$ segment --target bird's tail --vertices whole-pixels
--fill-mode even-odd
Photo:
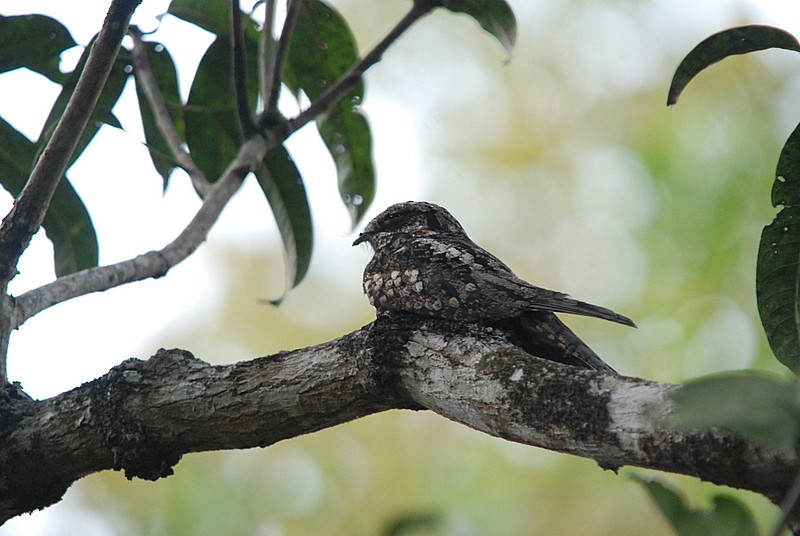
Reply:
[[[542,307],[542,309],[554,312],[573,314],[598,318],[633,327],[637,327],[635,323],[629,318],[604,307],[582,302],[565,295],[557,300]]]

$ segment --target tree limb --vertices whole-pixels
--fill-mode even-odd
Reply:
[[[271,101],[272,88],[275,77],[281,78],[275,69],[276,61],[276,44],[273,34],[276,4],[275,0],[265,0],[265,17],[259,41],[259,56],[258,60],[259,72],[259,89],[265,111]],[[280,84],[277,89],[280,90]]]
[[[10,388],[0,395],[0,520],[56,502],[72,482],[92,472],[108,469],[124,470],[127,476],[154,479],[169,475],[183,453],[263,446],[392,408],[428,409],[489,434],[509,440],[594,459],[605,469],[633,465],[697,476],[708,481],[760,492],[777,504],[785,494],[800,466],[798,451],[778,451],[720,430],[679,433],[664,424],[663,416],[673,410],[669,396],[678,386],[608,375],[541,360],[512,345],[502,331],[483,326],[459,324],[407,316],[381,319],[341,338],[312,347],[226,366],[210,366],[182,350],[160,351],[148,361],[127,360],[102,377],[56,397],[39,402],[16,396]]]
[[[438,6],[437,2],[427,2],[415,1],[411,9],[373,49],[345,73],[321,95],[296,117],[289,120],[288,128],[285,133],[285,138],[306,124],[332,109],[341,99],[344,95],[358,83],[366,71],[381,59],[386,50],[415,22]]]
[[[243,138],[247,139],[256,132],[256,127],[253,112],[251,108],[248,86],[247,59],[244,39],[246,27],[242,19],[242,12],[239,5],[239,0],[230,0],[231,24],[231,50],[232,80],[235,98],[238,121]]]
[[[204,173],[198,167],[188,152],[183,147],[183,143],[173,123],[167,103],[160,89],[149,62],[147,51],[141,38],[143,33],[135,26],[131,26],[128,31],[134,43],[132,57],[134,68],[134,74],[153,112],[157,126],[175,161],[189,176],[195,190],[201,197],[205,197],[210,187],[210,183]]]
[[[16,297],[11,316],[11,328],[16,329],[29,318],[49,307],[73,298],[95,292],[107,290],[130,282],[163,276],[170,269],[193,253],[205,240],[211,228],[230,199],[239,188],[245,176],[259,165],[270,146],[269,142],[260,136],[254,136],[241,147],[236,157],[223,174],[212,186],[195,216],[183,231],[170,243],[161,250],[151,251],[128,260],[109,265],[84,270],[61,278]]]
[[[270,65],[271,69],[268,71],[267,78],[269,84],[268,95],[268,100],[265,105],[264,114],[267,118],[278,114],[278,100],[279,100],[283,71],[297,20],[302,6],[302,0],[288,0],[287,13],[274,56]],[[266,38],[266,32],[263,37]]]

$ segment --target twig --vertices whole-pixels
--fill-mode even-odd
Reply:
[[[202,243],[224,207],[240,186],[244,177],[261,162],[266,152],[274,143],[259,136],[253,136],[244,143],[236,156],[219,180],[213,184],[195,216],[183,231],[169,244],[160,250],[149,252],[119,263],[85,270],[60,278],[53,282],[27,292],[17,298],[11,319],[11,329],[16,329],[28,319],[47,308],[73,298],[95,292],[107,290],[130,282],[163,276],[170,269],[193,253]]]
[[[302,0],[289,0],[287,8],[287,12],[283,27],[279,39],[274,61],[269,76],[269,80],[270,84],[268,92],[268,99],[264,113],[268,116],[274,115],[277,111],[282,79],[282,75],[295,25],[299,16],[300,10],[302,6]]]
[[[143,33],[135,26],[131,26],[128,31],[134,43],[132,56],[134,67],[134,74],[144,93],[146,99],[154,113],[156,124],[176,163],[188,174],[195,189],[201,197],[205,197],[210,187],[210,183],[203,172],[199,168],[189,154],[183,147],[183,143],[172,121],[167,103],[160,89],[151,67],[146,48],[141,38]]]
[[[13,207],[4,219],[0,231],[0,293],[5,293],[9,282],[17,273],[16,267],[20,256],[29,244],[32,236],[40,227],[56,187],[64,173],[82,132],[93,110],[116,58],[121,41],[127,29],[131,15],[141,0],[114,0],[110,8],[98,37],[92,46],[87,62],[63,114],[35,166],[28,181],[14,203]]]
[[[781,533],[787,522],[792,511],[800,498],[800,472],[798,472],[793,481],[791,487],[780,504],[781,512],[781,516],[775,528],[771,534],[774,536],[780,536]]]
[[[270,102],[270,90],[272,86],[272,81],[277,75],[275,70],[276,50],[276,42],[273,35],[273,30],[275,14],[276,4],[275,0],[265,0],[265,17],[261,35],[259,42],[259,56],[258,60],[259,70],[259,89],[264,109],[268,108],[266,103]]]
[[[242,20],[242,14],[239,4],[239,0],[230,0],[231,20],[231,26],[232,75],[238,120],[244,139],[248,139],[256,130],[253,112],[250,105],[248,86],[247,59],[244,40],[245,26]]]
[[[284,139],[292,133],[331,109],[351,89],[360,81],[364,73],[372,66],[380,60],[387,49],[415,22],[438,6],[437,2],[415,1],[411,9],[374,48],[355,65],[345,73],[307,108],[293,119],[289,120]]]

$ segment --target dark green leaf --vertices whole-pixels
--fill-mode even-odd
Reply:
[[[318,123],[320,135],[331,153],[336,163],[339,193],[350,213],[352,225],[357,225],[373,201],[375,193],[375,176],[372,155],[370,128],[366,119],[359,109],[343,101],[334,110]]]
[[[64,77],[59,68],[60,55],[63,51],[76,45],[68,30],[59,21],[43,15],[24,15],[5,17],[0,15],[0,73],[23,67],[39,73],[47,77],[54,82],[61,83]]]
[[[96,134],[102,124],[108,124],[121,129],[121,125],[117,118],[113,115],[112,110],[118,100],[129,74],[130,64],[125,51],[121,51],[110,73],[93,112],[89,119],[68,165],[70,166],[77,160]],[[42,151],[63,114],[85,64],[91,45],[84,50],[84,51],[75,70],[69,75],[46,120],[36,145],[36,156]]]
[[[346,22],[339,13],[321,1],[309,0],[303,3],[288,54],[285,81],[296,92],[301,88],[312,101],[319,96],[359,60],[354,38]],[[350,213],[354,226],[362,218],[374,197],[375,181],[371,150],[371,134],[366,120],[357,107],[363,99],[363,84],[359,83],[324,117],[318,119],[317,123],[321,136],[336,163],[340,195]]]
[[[239,125],[232,82],[230,23],[229,4],[223,0],[214,0],[210,2],[173,2],[170,7],[192,13],[207,9],[214,21],[213,29],[219,34],[202,58],[195,75],[184,112],[186,140],[194,161],[210,181],[215,181],[222,173],[235,155],[242,136]],[[259,32],[253,21],[248,21],[245,33],[245,45],[248,62],[248,84],[251,108],[255,108],[258,92],[258,76],[257,55]],[[209,22],[204,22],[210,30]]]
[[[190,151],[195,162],[211,181],[215,181],[222,173],[236,153],[240,135],[237,124],[233,98],[233,90],[230,81],[231,66],[228,39],[224,35],[214,41],[201,60],[190,91],[185,111],[186,139]]]
[[[729,29],[715,34],[709,37],[696,46],[683,60],[677,69],[672,81],[669,91],[667,104],[672,105],[676,103],[681,93],[691,79],[708,66],[720,61],[729,56],[742,54],[772,48],[777,48],[800,51],[800,45],[794,36],[780,29],[774,27],[758,25],[749,25]]]
[[[752,514],[745,504],[736,498],[725,494],[717,494],[713,499],[714,505],[710,510],[699,510],[690,508],[682,495],[664,483],[632,474],[633,479],[641,483],[651,498],[656,504],[679,536],[699,536],[716,535],[737,536],[752,536],[758,534],[758,527]]]
[[[769,343],[777,359],[796,373],[800,370],[800,345],[796,312],[800,301],[796,293],[800,283],[798,257],[800,253],[800,125],[790,136],[782,151],[776,171],[776,180],[773,185],[772,198],[773,206],[784,206],[771,223],[762,230],[757,262],[756,286],[758,309]]]
[[[43,226],[54,247],[55,269],[57,275],[62,276],[79,270],[96,266],[98,261],[98,252],[96,235],[89,215],[80,198],[66,179],[62,179],[59,183],[44,219]],[[35,152],[34,144],[0,117],[0,179],[4,188],[15,197],[20,193],[31,171]]]
[[[159,43],[144,43],[147,48],[149,63],[163,96],[167,103],[173,123],[180,136],[184,131],[183,115],[175,66],[172,58],[168,51]],[[176,164],[166,143],[163,138],[157,125],[153,111],[137,81],[136,87],[145,137],[150,155],[155,168],[162,177],[165,189],[167,185],[169,176]]]
[[[230,34],[230,2],[223,0],[172,0],[167,11],[168,13],[200,27],[208,31],[217,35]]]
[[[301,175],[290,155],[283,146],[277,146],[267,154],[262,165],[256,172],[258,181],[270,204],[283,241],[287,262],[287,292],[301,282],[309,267],[313,245],[313,229],[310,209]],[[285,294],[272,302],[278,305]]]
[[[470,16],[478,22],[483,29],[493,35],[508,52],[512,52],[515,44],[517,30],[515,17],[511,8],[504,0],[442,0],[441,5],[450,11],[464,13]]]
[[[415,535],[419,536],[426,535],[432,536],[438,534],[451,534],[459,531],[452,531],[453,527],[449,527],[446,519],[441,513],[421,511],[401,514],[392,519],[383,532],[384,536],[411,536]]]
[[[780,448],[790,448],[797,442],[800,429],[800,415],[798,386],[796,382],[788,382],[770,377],[752,374],[733,373],[707,377],[682,386],[672,395],[677,410],[672,417],[673,424],[682,429],[700,429],[714,427],[724,428],[750,437],[755,440]]]

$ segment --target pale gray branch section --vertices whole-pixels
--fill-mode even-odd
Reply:
[[[602,467],[615,470],[624,464],[696,476],[706,481],[759,492],[778,504],[790,487],[800,465],[797,451],[780,452],[725,431],[676,432],[663,418],[674,410],[669,396],[678,386],[574,368],[535,358],[490,333],[463,331],[456,336],[438,328],[428,329],[424,326],[409,338],[395,365],[402,391],[422,406],[471,427],[508,440],[593,459]]]
[[[76,297],[116,287],[126,283],[164,276],[169,269],[191,255],[205,240],[211,228],[230,199],[239,188],[244,177],[261,162],[269,146],[264,138],[255,135],[241,147],[236,157],[223,174],[208,192],[198,212],[177,238],[161,250],[149,252],[119,263],[84,270],[58,279],[48,284],[20,295],[16,300],[10,327],[16,328],[36,314],[54,305]]]
[[[160,351],[148,361],[128,360],[100,378],[54,398],[37,403],[8,388],[0,394],[0,521],[58,501],[71,482],[93,472],[108,469],[124,470],[127,476],[154,479],[169,475],[183,453],[264,446],[391,408],[427,409],[497,437],[593,459],[606,468],[631,465],[693,475],[709,481],[759,492],[779,503],[800,467],[797,451],[778,452],[724,431],[675,432],[662,419],[672,408],[668,395],[678,387],[579,369],[535,358],[510,344],[504,333],[491,328],[432,320],[382,317],[372,324],[328,343],[227,366],[210,366],[182,350]]]

